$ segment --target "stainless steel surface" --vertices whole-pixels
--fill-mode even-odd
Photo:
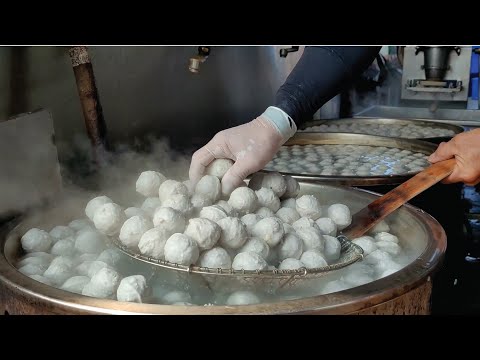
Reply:
[[[387,302],[409,292],[427,281],[428,277],[438,268],[443,258],[446,247],[445,233],[439,223],[423,211],[408,205],[403,206],[388,218],[393,232],[399,235],[401,241],[414,259],[401,270],[388,276],[364,285],[326,295],[313,296],[295,300],[280,300],[253,305],[239,306],[181,306],[128,303],[94,298],[73,294],[48,286],[29,278],[18,271],[13,265],[22,254],[19,240],[21,235],[30,228],[35,226],[47,228],[72,220],[72,214],[59,203],[58,207],[41,212],[24,219],[12,232],[5,228],[0,229],[0,288],[28,304],[44,308],[45,312],[64,313],[137,314],[300,314],[304,313],[331,314],[349,313]],[[317,192],[322,204],[328,205],[340,202],[348,205],[354,213],[378,198],[378,194],[360,190],[317,184],[301,183],[302,192]],[[38,313],[43,309],[36,309]]]
[[[314,144],[327,145],[340,145],[344,144],[392,147],[404,150],[409,150],[422,153],[429,155],[435,151],[436,145],[424,141],[407,139],[392,138],[360,134],[340,133],[298,133],[288,141],[284,146]],[[302,174],[281,172],[282,174],[291,176],[301,181],[333,183],[337,185],[347,185],[352,186],[375,185],[400,184],[417,173],[413,173],[395,175],[373,176],[334,176],[320,175]],[[267,170],[261,170],[264,172],[272,172]]]
[[[463,132],[464,130],[461,126],[450,124],[438,122],[403,119],[377,118],[343,118],[336,120],[327,120],[313,121],[305,123],[301,128],[303,130],[309,127],[314,126],[318,126],[323,124],[330,125],[350,124],[354,123],[367,124],[374,124],[395,125],[395,124],[407,126],[411,124],[418,126],[433,127],[441,129],[450,130],[457,134]],[[418,140],[436,140],[439,138],[418,138]],[[307,132],[320,132],[316,131],[308,130]],[[451,137],[443,137],[447,139]]]
[[[0,166],[1,170],[0,181],[0,217],[22,212],[29,208],[38,206],[59,193],[62,189],[62,181],[55,142],[55,135],[52,118],[50,112],[42,110],[35,112],[21,115],[0,123]]]
[[[314,114],[314,119],[317,115],[317,118],[322,119],[338,119],[340,115],[341,95],[337,95],[331,99],[326,103]]]
[[[424,64],[425,76],[427,80],[438,81],[443,80],[447,71],[449,70],[450,66],[448,61],[450,53],[455,50],[461,48],[450,46],[422,46],[418,48],[418,52],[423,52],[424,58]],[[458,55],[460,55],[460,51],[458,51]]]
[[[425,58],[422,53],[416,54],[416,47],[412,46],[406,46],[404,51],[401,99],[420,100],[445,101],[467,101],[470,78],[470,67],[472,47],[460,47],[460,52],[459,56],[454,50],[448,52],[444,49],[433,48],[425,52]],[[460,91],[455,91],[439,92],[434,87],[430,92],[424,88],[419,91],[413,91],[408,89],[408,82],[411,80],[421,79],[428,80],[426,76],[426,71],[433,80],[450,80],[461,81],[462,87]],[[445,65],[442,59],[445,56],[447,60],[448,70],[444,69]]]
[[[439,123],[446,123],[461,126],[480,126],[480,111],[461,109],[454,109],[438,108],[435,112],[431,112],[428,108],[404,107],[380,106],[376,105],[358,112],[353,116],[356,118],[384,118],[403,119],[415,121],[419,120],[424,121],[426,120]]]

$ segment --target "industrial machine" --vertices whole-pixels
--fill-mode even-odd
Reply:
[[[469,97],[470,83],[470,66],[473,61],[472,56],[472,47],[444,46],[439,47],[431,46],[419,46],[417,47],[405,47],[403,65],[402,88],[402,99],[442,101],[452,101],[467,102]],[[476,86],[477,106],[478,104],[478,81],[472,82],[472,86]]]
[[[479,99],[479,47],[475,46],[406,46],[399,49],[398,55],[402,69],[400,106],[377,105],[359,112],[355,116],[441,120],[468,126],[477,126],[480,122]]]

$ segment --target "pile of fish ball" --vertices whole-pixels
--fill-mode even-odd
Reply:
[[[265,169],[271,171],[298,174],[310,174],[330,176],[374,176],[397,175],[420,172],[430,165],[426,154],[412,151],[380,146],[354,145],[309,145],[300,145],[282,146],[273,159],[266,165]]]
[[[124,255],[112,245],[112,240],[118,241],[131,250],[142,255],[186,266],[194,265],[213,269],[264,270],[270,269],[291,270],[302,268],[314,269],[335,263],[340,258],[341,246],[335,235],[352,222],[351,210],[344,204],[322,204],[315,195],[299,195],[300,186],[294,178],[276,173],[254,173],[247,185],[236,188],[227,198],[222,195],[221,178],[233,163],[224,159],[215,161],[207,168],[207,172],[193,188],[190,181],[168,179],[158,171],[143,171],[136,182],[136,192],[141,195],[141,201],[136,206],[126,207],[103,195],[90,199],[85,208],[86,218],[76,219],[65,225],[56,226],[48,231],[37,228],[30,229],[20,239],[25,254],[16,265],[20,272],[42,283],[81,295],[131,302],[145,302],[152,293],[144,275],[119,271],[119,262]],[[353,240],[364,249],[367,255],[362,265],[386,273],[397,269],[394,258],[402,251],[397,237],[389,233],[389,227],[384,223],[372,235]],[[246,290],[231,292],[226,300],[226,304],[235,305],[260,302],[259,296]],[[161,304],[191,305],[191,295],[174,291],[161,296]],[[352,275],[343,281],[354,284],[364,281]],[[367,270],[362,279],[373,278]]]
[[[333,120],[333,124],[326,124],[311,126],[298,131],[301,132],[313,132],[334,133],[338,132],[345,133],[353,133],[391,137],[413,139],[422,139],[440,137],[451,137],[455,135],[455,131],[441,127],[417,125],[409,123],[386,124],[376,123],[365,123],[361,121],[343,122],[335,124]]]

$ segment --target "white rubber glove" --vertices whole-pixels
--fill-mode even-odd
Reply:
[[[297,130],[295,123],[284,111],[275,107],[269,107],[262,115],[250,122],[245,124],[221,131],[214,136],[210,142],[193,154],[189,174],[190,180],[195,185],[204,174],[207,166],[215,159],[223,158],[232,159],[235,163],[222,178],[222,192],[227,195],[240,185],[247,176],[264,168],[266,164],[270,161],[279,149]]]

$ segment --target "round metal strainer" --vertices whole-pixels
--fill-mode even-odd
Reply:
[[[187,273],[204,275],[213,280],[212,277],[222,277],[227,279],[240,281],[244,285],[268,285],[274,288],[281,288],[288,284],[292,285],[300,280],[304,280],[316,278],[323,276],[333,271],[341,269],[358,261],[363,258],[363,249],[359,246],[353,243],[344,236],[341,235],[337,237],[341,244],[341,251],[339,260],[327,266],[318,268],[303,268],[292,270],[281,270],[277,269],[269,270],[240,270],[202,267],[193,265],[187,266],[143,255],[125,246],[117,239],[112,239],[112,244],[127,255],[137,260],[159,267],[176,271]]]

